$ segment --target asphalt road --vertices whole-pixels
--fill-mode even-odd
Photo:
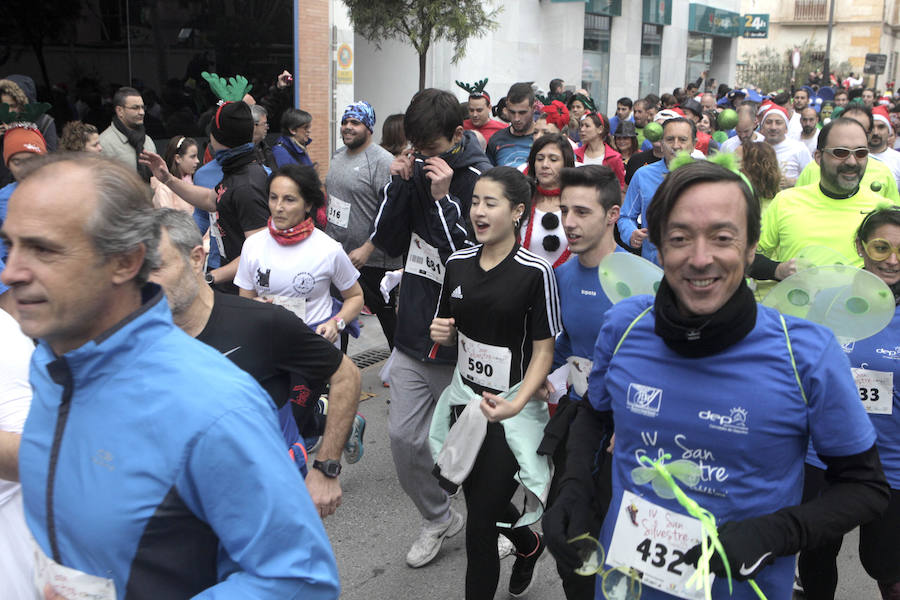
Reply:
[[[465,551],[464,532],[446,540],[439,555],[430,565],[413,570],[405,564],[405,554],[417,536],[423,523],[417,511],[399,486],[392,461],[387,426],[390,390],[382,386],[379,376],[383,361],[363,369],[362,393],[369,396],[359,406],[367,421],[364,458],[356,465],[345,465],[341,476],[344,499],[336,514],[326,519],[325,524],[337,558],[344,600],[452,600],[464,598]],[[845,540],[839,561],[840,581],[836,597],[840,600],[876,600],[880,597],[875,584],[864,572],[859,564],[856,532],[852,532]],[[528,597],[534,600],[565,599],[552,557],[546,553],[537,566],[535,583]],[[369,350],[388,349],[375,317],[362,317],[363,333],[359,340],[352,340],[347,353],[352,357]],[[505,558],[501,564],[501,573],[496,598],[508,598],[507,585],[513,558]],[[455,509],[464,512],[464,502],[461,494],[453,500]]]

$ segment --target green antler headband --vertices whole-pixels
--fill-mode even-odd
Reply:
[[[457,80],[455,83],[457,86],[466,91],[471,95],[480,95],[484,94],[484,89],[488,82],[488,78],[481,79],[483,80],[478,81],[473,84],[468,84]]]
[[[239,75],[226,79],[215,74],[203,71],[201,75],[209,84],[214,94],[222,100],[226,102],[241,101],[246,94],[252,89],[252,86],[245,77]]]
[[[26,104],[21,112],[13,111],[9,105],[5,103],[0,103],[0,122],[7,124],[11,124],[17,122],[28,122],[33,123],[43,114],[51,108],[51,104],[47,103],[32,103]]]

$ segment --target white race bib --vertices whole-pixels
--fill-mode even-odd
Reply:
[[[871,414],[891,415],[893,407],[893,373],[871,370],[863,368],[851,368],[861,400],[866,411]]]
[[[273,304],[282,306],[293,313],[302,320],[306,320],[306,298],[301,297],[281,296],[270,296]]]
[[[45,555],[36,542],[32,540],[34,551],[34,583],[40,597],[44,598],[44,590],[47,585],[63,597],[74,600],[116,600],[116,592],[113,580],[87,574],[71,568],[60,565]]]
[[[418,234],[413,233],[411,239],[405,269],[408,273],[429,279],[439,284],[443,284],[444,272],[444,267],[442,263],[437,249],[425,242]]]
[[[572,356],[567,359],[567,362],[570,366],[568,378],[568,382],[578,396],[582,397],[586,394],[588,387],[588,377],[592,368],[592,361],[582,357]]]
[[[217,223],[218,217],[216,212],[208,212],[210,223],[209,228],[210,236],[215,240],[219,253],[222,258],[226,258],[223,242],[221,238],[221,232]]]
[[[341,200],[334,196],[330,196],[328,204],[327,217],[328,222],[338,227],[344,228],[348,227],[351,208],[350,204]]]
[[[705,597],[702,587],[698,590],[688,589],[685,584],[696,570],[684,561],[684,554],[701,541],[702,527],[699,520],[663,508],[626,490],[624,492],[606,562],[615,567],[635,568],[643,574],[642,584],[688,600],[701,600]],[[710,586],[715,576],[710,574]]]
[[[509,382],[512,354],[509,348],[489,345],[472,340],[460,332],[458,336],[458,357],[457,368],[464,379],[488,388],[505,392],[509,390]]]

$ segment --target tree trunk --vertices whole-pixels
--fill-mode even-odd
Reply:
[[[418,57],[419,59],[419,83],[418,90],[420,91],[424,90],[425,86],[426,67],[426,63],[427,49],[423,52],[419,53]]]

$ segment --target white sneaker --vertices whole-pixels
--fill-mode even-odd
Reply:
[[[464,516],[450,507],[450,517],[447,522],[436,525],[426,525],[422,530],[418,538],[413,544],[406,557],[406,561],[409,566],[415,568],[421,567],[427,564],[435,558],[440,550],[442,543],[445,538],[454,536],[462,530],[465,523]]]
[[[502,534],[498,534],[498,555],[500,559],[502,559],[515,553],[515,548],[513,544],[507,537]]]

